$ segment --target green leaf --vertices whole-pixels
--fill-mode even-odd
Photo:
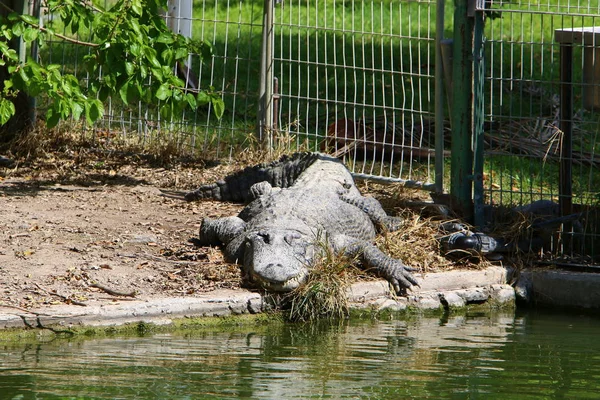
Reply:
[[[175,59],[178,60],[182,60],[188,57],[189,52],[187,48],[183,47],[178,47],[175,52]]]
[[[35,18],[34,16],[26,14],[24,14],[20,16],[22,20],[26,22],[31,25],[38,25],[39,23],[39,22],[38,18]]]
[[[167,32],[163,32],[156,38],[156,42],[158,43],[171,44],[175,42],[175,40],[172,33]]]
[[[9,40],[12,39],[13,34],[11,30],[5,25],[3,25],[1,31],[2,36]],[[2,42],[4,46],[6,46],[8,45],[4,42]],[[4,52],[4,49],[3,50]]]
[[[9,100],[5,98],[0,98],[0,125],[2,125],[6,124],[9,120],[15,113],[15,107],[13,103]]]
[[[25,68],[21,67],[18,71],[19,75],[24,83],[27,84],[28,81],[29,83],[29,78],[25,70]]]
[[[151,72],[154,77],[159,81],[162,81],[164,77],[163,75],[162,68],[151,68]]]
[[[221,98],[217,96],[212,96],[211,101],[213,108],[214,113],[219,120],[220,120],[224,113],[225,108],[225,104]]]
[[[60,113],[53,109],[54,108],[49,108],[46,114],[46,124],[48,128],[52,128],[54,127],[59,123],[60,119]]]
[[[104,101],[110,96],[111,92],[110,88],[104,85],[102,85],[99,90],[98,92],[98,96],[99,100]]]
[[[165,83],[160,86],[157,90],[155,96],[160,100],[165,100],[172,95],[172,91],[169,86],[169,85]]]
[[[104,115],[104,107],[102,102],[97,99],[96,99],[92,101],[92,104],[90,110],[91,115],[94,120],[95,121],[103,117]]]
[[[129,89],[129,86],[130,82],[128,81],[123,84],[119,90],[119,94],[123,102],[127,105],[128,103],[128,98],[127,94]]]
[[[141,56],[141,54],[140,45],[136,43],[131,43],[131,45],[129,47],[129,51],[131,54],[133,56],[137,58]]]
[[[139,0],[132,0],[131,4],[131,8],[133,12],[139,16],[142,16],[143,12],[142,2]]]
[[[168,48],[161,53],[161,56],[165,64],[170,65],[173,63],[174,59],[174,54],[172,50]]]
[[[160,109],[160,114],[163,119],[168,120],[173,116],[173,103],[171,102],[167,102],[167,103],[163,105]]]
[[[132,76],[135,72],[135,65],[131,62],[125,62],[125,70],[128,76]]]
[[[9,49],[5,54],[10,60],[14,62],[18,62],[19,61],[19,57],[17,52],[13,49]]]
[[[72,114],[75,121],[78,121],[80,118],[84,110],[84,108],[81,104],[77,102],[73,102],[71,106],[72,110]]]
[[[23,36],[23,40],[26,42],[31,42],[37,39],[37,38],[39,34],[39,30],[35,28],[28,28],[24,31]]]
[[[101,101],[97,99],[93,99],[85,103],[85,111],[86,119],[89,125],[92,125],[96,121],[102,117],[104,113],[103,105]]]
[[[204,91],[202,91],[197,94],[197,106],[202,106],[207,104],[210,103],[211,99],[211,97]]]
[[[195,96],[191,93],[187,93],[185,96],[185,98],[188,104],[192,109],[196,109],[197,107],[197,102]]]
[[[145,79],[148,75],[147,69],[146,66],[142,65],[140,67],[140,75],[142,79]]]
[[[21,22],[17,22],[19,23],[14,24],[12,30],[14,35],[17,36],[21,36],[23,33],[25,29],[25,27],[23,23]]]
[[[143,37],[139,22],[137,19],[133,18],[129,20],[129,22],[133,31],[134,31],[137,36],[137,39]]]
[[[143,52],[146,58],[154,68],[156,68],[160,69],[162,66],[157,57],[157,51],[152,48],[148,46],[144,46],[146,47],[143,47]]]
[[[74,14],[74,17],[71,23],[71,30],[73,33],[77,33],[79,30],[79,24],[80,18],[76,15],[78,14]]]

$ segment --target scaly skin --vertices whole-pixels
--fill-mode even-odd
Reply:
[[[319,252],[319,243],[324,243],[332,248],[336,254],[346,254],[360,259],[364,267],[387,279],[398,293],[418,283],[408,267],[401,262],[386,255],[371,243],[377,233],[377,229],[398,230],[401,226],[401,219],[387,215],[377,200],[362,196],[358,190],[349,171],[339,160],[320,153],[299,153],[270,164],[247,168],[215,184],[202,186],[197,190],[186,195],[187,200],[210,198],[225,200],[250,202],[238,216],[216,219],[204,218],[200,231],[200,242],[209,245],[224,244],[226,259],[243,264],[248,275],[265,288],[276,291],[289,291],[300,285],[305,279]]]

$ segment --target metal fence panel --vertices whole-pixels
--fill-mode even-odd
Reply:
[[[275,133],[279,139],[316,150],[324,150],[345,156],[355,176],[388,181],[400,181],[416,186],[430,188],[434,179],[434,135],[435,1],[352,0],[346,1],[324,0],[288,0],[276,7],[275,17],[274,64],[277,93]]]
[[[598,134],[600,130],[599,103],[597,99],[600,76],[589,71],[600,65],[596,62],[598,42],[572,42],[570,59],[561,61],[561,44],[557,39],[557,31],[600,25],[600,6],[598,0],[550,0],[543,2],[487,2],[485,10],[488,16],[485,29],[486,42],[485,49],[485,148],[484,187],[487,204],[510,206],[522,206],[541,200],[550,200],[556,205],[553,209],[554,217],[574,215],[574,221],[564,224],[560,235],[555,236],[552,244],[553,250],[578,262],[598,260],[600,256],[600,222],[598,210],[600,191],[597,154],[600,149]],[[572,153],[566,154],[568,136],[565,126],[572,126]],[[572,67],[572,80],[561,76],[561,69]],[[572,195],[564,191],[570,184]],[[572,204],[570,211],[564,205]]]
[[[190,27],[192,39],[206,41],[212,45],[214,54],[211,59],[201,60],[199,54],[190,54],[188,63],[190,73],[188,83],[204,88],[211,88],[221,94],[226,106],[226,113],[220,121],[211,112],[209,106],[193,111],[188,111],[176,118],[165,121],[154,107],[142,104],[124,105],[117,96],[109,99],[105,106],[105,117],[91,128],[83,127],[86,132],[90,132],[97,137],[137,140],[143,145],[167,141],[181,148],[195,152],[208,151],[218,157],[230,155],[233,147],[251,138],[256,124],[257,75],[259,67],[259,57],[262,23],[260,17],[262,13],[262,1],[207,0],[193,3],[190,14],[177,9],[170,9],[165,20],[176,31],[187,35]],[[93,77],[87,76],[82,61],[86,51],[75,45],[59,40],[47,42],[40,50],[39,55],[45,62],[62,64],[64,71],[74,72],[83,80],[102,80],[102,75]],[[61,32],[62,23],[58,15],[43,14],[43,24]],[[110,0],[105,0],[104,7],[109,8],[114,2]],[[44,111],[43,97],[39,103],[40,113]]]
[[[434,177],[434,135],[435,3],[431,1],[351,0],[342,2],[333,0],[289,1],[276,2],[273,49],[273,63],[278,89],[274,144],[292,150],[299,148],[336,152],[345,155],[357,176],[407,182],[415,186],[431,188]],[[141,104],[125,105],[116,97],[108,100],[104,119],[93,127],[93,134],[137,139],[144,143],[167,139],[181,147],[188,147],[196,151],[216,151],[218,156],[226,155],[241,144],[255,140],[260,84],[261,42],[264,0],[206,0],[193,3],[191,16],[184,10],[191,5],[184,0],[175,0],[167,11],[167,24],[185,35],[191,26],[191,37],[212,43],[214,54],[213,59],[200,61],[199,56],[191,53],[188,64],[195,81],[203,88],[212,87],[223,96],[226,107],[224,118],[219,121],[206,109],[186,113],[178,118],[165,121],[154,108]],[[68,43],[58,41],[49,43],[40,54],[48,60],[64,65],[65,69],[78,71],[82,78],[93,80],[103,77],[86,77],[80,65],[85,52]],[[60,19],[55,15],[48,15],[44,22],[60,29]]]

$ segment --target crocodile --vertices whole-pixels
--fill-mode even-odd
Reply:
[[[340,160],[322,153],[304,152],[282,157],[277,161],[252,166],[231,175],[215,183],[204,185],[184,196],[187,201],[206,199],[244,203],[248,205],[237,215],[214,219],[206,218],[202,220],[199,235],[199,245],[223,245],[226,260],[242,264],[246,276],[268,291],[291,291],[305,282],[311,268],[326,246],[337,255],[343,255],[357,259],[364,268],[387,280],[398,294],[419,283],[412,274],[413,270],[402,262],[387,255],[371,242],[381,230],[393,231],[401,229],[403,221],[400,217],[389,216],[375,198],[362,196],[349,171]]]

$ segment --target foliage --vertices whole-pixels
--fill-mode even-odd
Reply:
[[[39,18],[29,15],[21,15],[1,3],[3,9],[8,12],[6,17],[0,17],[0,66],[6,68],[8,75],[0,95],[0,124],[5,124],[15,113],[14,99],[20,90],[31,96],[46,95],[50,104],[46,114],[47,125],[52,128],[61,120],[72,116],[76,121],[83,117],[90,125],[104,115],[104,101],[111,95],[118,95],[126,105],[140,101],[159,108],[161,116],[167,120],[188,108],[193,109],[211,103],[216,116],[220,118],[224,110],[222,98],[210,88],[206,90],[191,90],[176,74],[177,63],[185,63],[190,53],[197,53],[204,58],[210,57],[212,52],[210,44],[203,42],[197,42],[170,31],[160,13],[167,8],[167,0],[120,0],[108,9],[102,9],[83,0],[46,0],[45,4],[50,14],[59,15],[64,24],[64,33],[59,33],[52,28],[42,26]],[[62,66],[28,58],[22,63],[10,42],[20,37],[27,45],[37,40],[41,48],[49,41],[61,40],[89,49],[85,58],[85,69],[88,76],[99,78],[86,80],[73,74],[62,71]],[[79,40],[83,37],[89,37],[87,41]]]

